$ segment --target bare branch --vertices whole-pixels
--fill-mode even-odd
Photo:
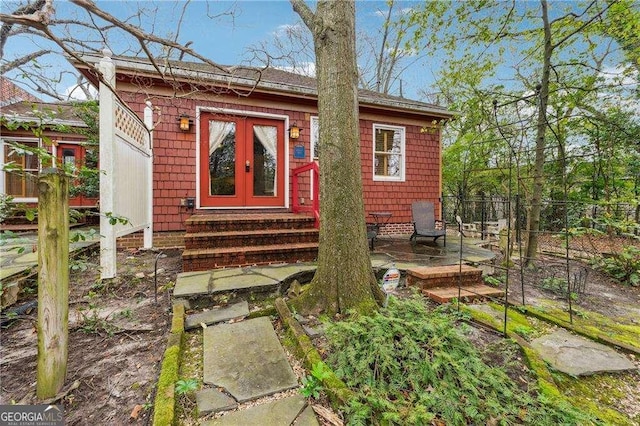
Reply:
[[[34,60],[39,57],[49,53],[51,53],[47,50],[39,50],[39,51],[31,53],[19,58],[7,63],[3,64],[0,68],[0,73],[3,74],[9,71],[19,67]]]

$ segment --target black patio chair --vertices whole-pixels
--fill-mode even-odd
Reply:
[[[446,247],[446,222],[435,219],[434,203],[427,201],[417,201],[412,203],[412,219],[414,227],[414,231],[410,238],[410,241],[416,240],[419,237],[430,237],[435,242],[438,238],[443,237],[444,245]],[[436,225],[439,221],[442,225],[440,230],[436,228]]]

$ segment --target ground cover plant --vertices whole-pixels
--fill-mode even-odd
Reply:
[[[349,424],[529,424],[543,425],[596,423],[594,419],[561,400],[549,400],[533,390],[529,392],[520,389],[501,368],[487,365],[471,342],[455,327],[455,317],[440,310],[428,311],[423,301],[415,298],[400,300],[392,298],[388,307],[371,316],[361,316],[330,325],[327,330],[330,352],[327,361],[341,379],[355,392],[355,396],[343,410]]]

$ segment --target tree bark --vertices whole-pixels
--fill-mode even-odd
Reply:
[[[551,63],[551,58],[553,51],[550,22],[548,18],[547,1],[541,0],[542,10],[542,17],[544,29],[544,42],[542,75],[539,93],[539,100],[537,122],[537,131],[535,152],[534,175],[531,202],[531,207],[529,217],[527,245],[526,250],[526,264],[530,266],[537,254],[538,238],[540,227],[541,204],[545,180],[544,177],[544,171],[546,140],[545,136],[547,127],[547,121],[546,116],[549,97],[549,87]]]
[[[63,172],[56,169],[45,169],[40,174],[38,186],[39,190],[38,217],[38,310],[37,327],[38,341],[36,394],[40,400],[54,397],[63,387],[67,370],[68,348],[69,239],[68,184],[68,179]]]
[[[320,162],[320,223],[318,267],[309,289],[302,295],[298,304],[304,310],[321,310],[331,314],[354,309],[363,313],[373,311],[384,298],[372,271],[367,240],[361,169],[357,91],[357,72],[355,48],[355,3],[351,1],[319,1],[315,13],[301,0],[291,0],[294,9],[301,17],[313,35],[315,48],[318,91]]]

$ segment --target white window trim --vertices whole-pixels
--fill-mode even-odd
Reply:
[[[41,144],[41,140],[37,138],[25,137],[13,137],[7,136],[0,139],[0,191],[4,194],[6,194],[5,189],[5,173],[4,169],[5,161],[5,150],[8,142],[31,143],[37,143],[40,148]],[[12,202],[17,203],[34,203],[38,202],[38,197],[14,197]],[[41,166],[39,162],[39,169]]]
[[[313,131],[314,126],[313,125],[314,121],[315,122],[319,132],[319,118],[318,116],[311,116],[310,119],[310,161],[316,161],[315,148],[316,141],[315,139],[315,135]],[[310,200],[314,200],[314,193],[312,189],[314,184],[314,175],[315,174],[311,173],[310,180]],[[319,138],[319,134],[317,136],[319,140]]]
[[[373,181],[384,181],[403,182],[405,181],[406,163],[406,128],[402,126],[396,126],[373,123],[372,144],[372,175]],[[401,159],[400,176],[380,176],[376,175],[375,164],[376,157],[375,142],[376,133],[377,129],[384,130],[400,131],[401,139]]]

